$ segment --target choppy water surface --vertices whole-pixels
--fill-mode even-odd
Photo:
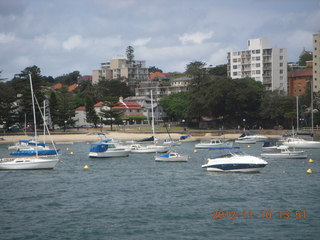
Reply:
[[[320,239],[320,150],[308,150],[310,157],[304,160],[267,160],[270,164],[258,174],[221,173],[208,173],[200,167],[210,154],[206,149],[193,153],[194,143],[184,143],[175,149],[180,152],[189,154],[190,160],[186,163],[163,163],[155,162],[152,154],[133,154],[125,158],[103,159],[88,159],[89,144],[77,143],[73,145],[60,145],[62,162],[53,170],[39,171],[0,171],[0,239],[208,239]],[[213,219],[213,212],[218,210],[236,213],[236,218]],[[261,144],[255,144],[248,148],[246,144],[240,149],[258,156],[261,152]],[[0,157],[8,156],[7,145],[0,145]],[[279,211],[289,211],[293,217],[289,219],[281,218]],[[293,211],[300,211],[307,216],[296,219]],[[262,211],[269,211],[266,219],[262,217]],[[313,169],[313,174],[305,173],[308,168]],[[89,165],[90,170],[83,170],[83,165]],[[308,163],[309,158],[314,159],[314,163]]]

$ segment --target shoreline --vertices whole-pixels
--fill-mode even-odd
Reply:
[[[73,142],[92,142],[99,141],[105,138],[112,138],[124,141],[137,140],[143,139],[151,136],[153,134],[141,133],[134,133],[111,131],[113,132],[103,133],[106,135],[102,137],[98,136],[98,132],[94,133],[93,132],[87,133],[73,133],[51,134],[50,137],[46,135],[46,141],[49,142],[53,141],[58,144],[59,142],[67,144]],[[240,136],[238,133],[227,133],[222,135],[218,135],[211,133],[205,133],[201,136],[193,135],[190,133],[188,134],[192,135],[195,139],[200,140],[213,138],[236,139]],[[15,143],[22,139],[27,140],[33,137],[22,135],[2,135],[0,138],[0,144]],[[180,136],[189,133],[170,133],[171,139],[178,140]],[[155,135],[159,139],[164,139],[169,138],[168,133],[160,133]],[[281,138],[281,135],[267,134],[263,134],[270,138]],[[38,138],[39,141],[42,141],[44,135],[39,135]]]

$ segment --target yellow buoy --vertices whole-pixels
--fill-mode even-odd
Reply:
[[[311,168],[310,170],[309,168],[306,172],[309,174],[313,173],[312,172]]]
[[[309,163],[313,163],[315,161],[313,159],[309,159]]]
[[[194,152],[197,153],[197,149],[194,149]]]
[[[88,170],[89,168],[88,164],[87,166],[86,164],[83,168],[84,170]]]
[[[75,154],[73,153],[75,152],[70,152],[71,155]]]
[[[67,152],[69,149],[70,148],[66,148]]]
[[[249,148],[252,146],[248,145],[248,149]]]

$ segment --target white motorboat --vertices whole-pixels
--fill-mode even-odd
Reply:
[[[300,138],[287,138],[286,140],[282,142],[282,144],[291,148],[311,149],[315,149],[320,148],[320,142],[318,141],[313,141],[307,140]]]
[[[261,157],[265,158],[282,159],[302,159],[307,158],[308,155],[307,154],[305,151],[291,150],[286,146],[279,146],[278,149],[281,152],[277,152],[263,153],[262,152]]]
[[[202,165],[202,168],[204,168],[208,171],[227,172],[246,172],[244,173],[258,172],[268,164],[265,160],[262,159],[255,156],[248,155],[243,153],[238,150],[236,151],[232,151],[240,148],[232,147],[223,147],[219,148],[215,148],[211,150],[226,150],[230,151],[226,154],[211,158],[208,158],[206,164]]]
[[[9,158],[4,158],[0,159],[0,170],[24,170],[53,169],[59,161],[57,150],[52,140],[53,148],[54,146],[55,155],[45,156],[39,156],[38,152],[37,131],[36,126],[34,129],[35,146],[34,150],[35,152],[35,156],[25,156]],[[38,125],[36,123],[35,104],[35,96],[33,92],[33,88],[32,83],[31,74],[29,74],[31,93],[32,102],[33,116],[34,126]],[[49,134],[49,129],[44,121],[44,125]],[[39,106],[39,110],[42,116],[43,120],[44,120],[44,116]]]
[[[254,133],[250,132],[246,132],[244,133],[238,137],[238,140],[251,140],[260,141],[264,141],[269,138],[267,137],[262,135],[258,135]]]
[[[170,146],[166,146],[156,145],[155,144],[151,145],[145,145],[136,144],[132,144],[131,147],[131,152],[134,153],[164,153],[169,151],[170,150]]]
[[[272,152],[277,151],[279,150],[279,146],[280,146],[283,144],[277,141],[266,141],[263,143],[262,150],[264,152]]]
[[[89,157],[95,158],[99,158],[118,157],[125,157],[129,156],[130,150],[130,149],[123,147],[125,146],[120,146],[115,143],[103,142],[102,142],[91,143],[90,148]]]
[[[242,144],[255,144],[257,141],[254,139],[243,139],[245,138],[241,139],[235,140],[235,143]]]
[[[181,145],[181,142],[177,141],[175,141],[172,139],[164,139],[163,141],[163,145],[176,146]]]
[[[234,144],[231,142],[224,141],[220,139],[211,139],[208,141],[202,141],[194,146],[196,147],[194,148],[201,148],[203,149],[215,147],[230,147]]]
[[[187,162],[189,157],[188,155],[180,155],[179,153],[173,152],[169,152],[164,154],[156,156],[155,157],[155,161],[166,162]]]

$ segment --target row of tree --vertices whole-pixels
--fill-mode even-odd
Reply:
[[[286,128],[291,128],[296,121],[296,98],[277,91],[272,92],[266,91],[262,84],[250,78],[236,79],[231,79],[226,76],[226,71],[216,71],[208,70],[205,63],[197,61],[187,65],[186,70],[186,74],[192,78],[189,92],[183,93],[179,93],[164,97],[160,103],[171,118],[177,120],[186,119],[189,124],[193,122],[197,124],[201,122],[210,120],[217,126],[232,127],[243,126],[272,128],[279,125]],[[310,107],[311,105],[310,84],[304,96],[299,98],[299,117],[303,126],[310,126],[311,122],[311,116]],[[316,110],[314,116],[314,124],[320,124],[318,111]],[[314,107],[320,106],[316,101]],[[319,99],[316,94],[314,99]]]

